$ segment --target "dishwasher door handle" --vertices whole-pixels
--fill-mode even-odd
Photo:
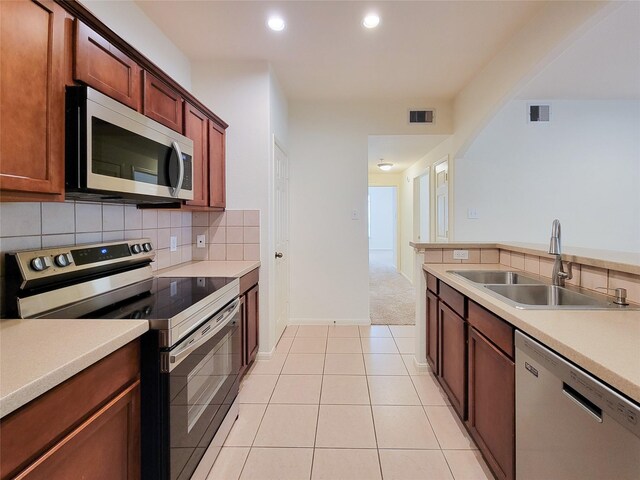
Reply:
[[[577,391],[571,387],[567,384],[563,382],[563,387],[562,392],[571,400],[585,411],[593,418],[598,422],[601,423],[603,422],[602,415],[602,410]]]

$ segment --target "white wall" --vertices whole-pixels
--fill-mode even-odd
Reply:
[[[191,67],[189,59],[183,53],[143,12],[134,1],[128,0],[113,1],[97,0],[81,0],[81,3],[99,19],[154,63],[186,89],[191,91]]]
[[[396,187],[368,187],[369,197],[370,220],[369,233],[369,250],[394,250],[396,221]]]
[[[640,114],[640,101],[551,101],[552,121],[548,124],[531,124],[526,122],[527,102],[521,99],[508,103],[483,130],[456,165],[456,240],[497,240],[547,243],[553,218],[562,220],[563,245],[640,252]],[[474,221],[466,218],[468,207],[477,208],[480,218]]]
[[[368,135],[381,134],[448,134],[451,128],[451,106],[449,102],[433,99],[358,102],[292,101],[289,106],[291,181],[291,317],[294,322],[351,321],[369,323],[367,226],[368,148]],[[431,104],[439,111],[438,124],[431,126],[408,125],[406,121],[407,105]],[[360,220],[351,220],[352,209],[358,209]]]
[[[268,64],[262,61],[250,62],[194,62],[192,72],[194,94],[229,124],[226,134],[226,168],[227,208],[233,210],[260,209],[261,234],[260,309],[260,353],[271,353],[276,341],[273,303],[273,223],[271,190],[272,180],[272,136],[277,136],[284,144],[285,150],[288,137],[287,103]]]

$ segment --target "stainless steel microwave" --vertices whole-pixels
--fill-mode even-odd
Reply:
[[[66,87],[66,153],[65,192],[66,198],[131,203],[171,203],[193,199],[193,141],[91,88],[83,87]]]

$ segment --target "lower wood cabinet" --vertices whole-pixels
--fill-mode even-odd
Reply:
[[[0,421],[0,478],[63,480],[74,479],[136,480],[140,478],[140,348],[137,340],[123,347],[7,416]]]
[[[259,326],[259,286],[255,284],[245,295],[246,301],[245,306],[247,333],[246,339],[247,359],[247,364],[251,363],[255,360],[258,350],[259,344],[258,340]]]
[[[491,468],[499,479],[515,479],[515,363],[474,328],[470,328],[468,350],[468,416],[467,425],[470,432]]]
[[[439,363],[438,340],[439,334],[438,323],[438,298],[432,291],[426,291],[426,334],[427,338],[426,343],[426,358],[431,368],[435,375],[439,375]]]
[[[242,307],[243,369],[243,374],[251,363],[255,360],[259,347],[259,269],[257,268],[240,277],[240,292]]]
[[[438,304],[439,329],[439,349],[440,353],[439,366],[439,379],[458,415],[464,420],[466,412],[466,321],[440,300]]]

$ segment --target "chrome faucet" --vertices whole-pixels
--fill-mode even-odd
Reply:
[[[572,279],[572,263],[568,261],[567,265],[568,271],[564,272],[563,263],[561,257],[561,227],[559,219],[554,219],[552,226],[552,232],[550,241],[549,254],[555,255],[555,259],[552,274],[552,284],[558,286],[565,286],[565,280]]]

